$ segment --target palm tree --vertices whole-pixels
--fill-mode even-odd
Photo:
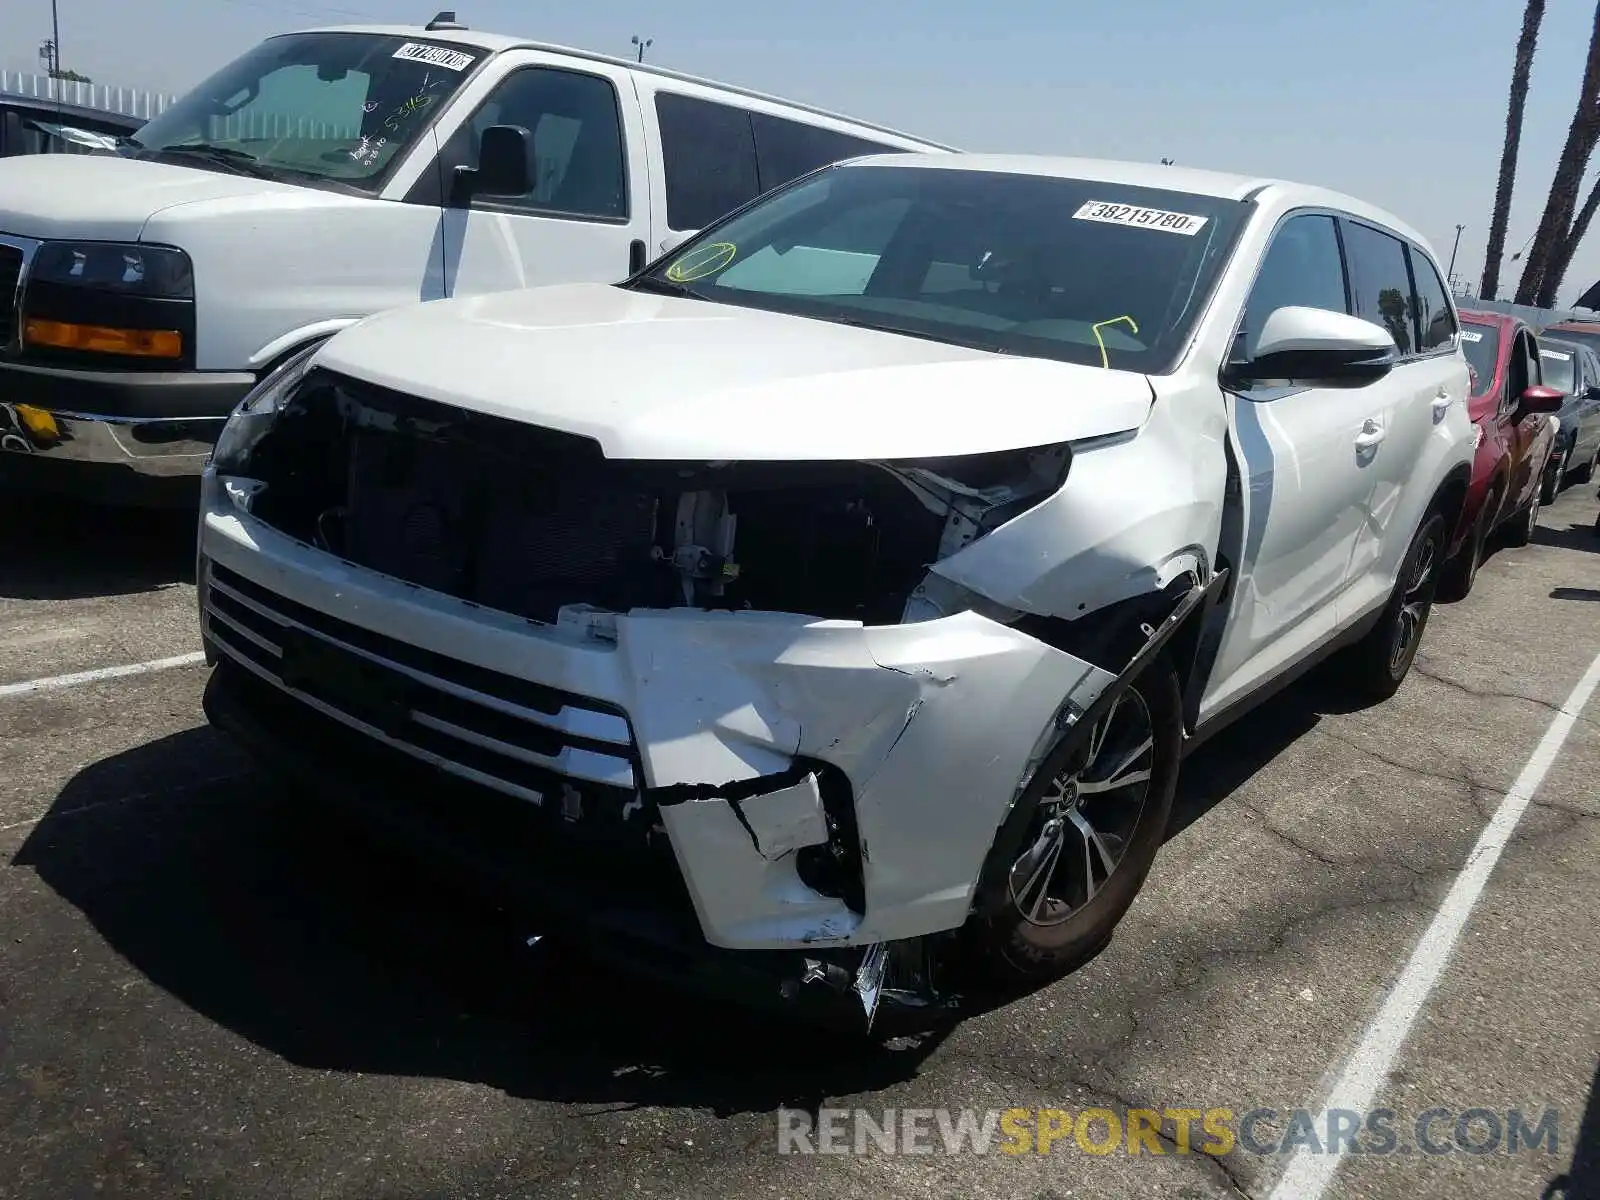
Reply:
[[[1584,174],[1600,134],[1600,4],[1597,3],[1582,86],[1566,140],[1558,162],[1549,197],[1515,296],[1517,304],[1538,304],[1541,296],[1552,295],[1560,280],[1557,265],[1570,255],[1566,248],[1574,232],[1574,218]]]
[[[1545,0],[1528,0],[1524,10],[1521,34],[1517,44],[1507,111],[1505,136],[1498,177],[1480,294],[1481,298],[1495,300],[1506,237],[1526,100],[1537,39],[1545,8]]]
[[[1569,235],[1562,244],[1543,275],[1536,301],[1540,307],[1553,308],[1556,304],[1557,293],[1578,247],[1581,243],[1596,212],[1600,207],[1600,180],[1596,180],[1574,221]]]

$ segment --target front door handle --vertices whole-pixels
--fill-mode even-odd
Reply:
[[[1443,417],[1453,402],[1447,390],[1441,388],[1432,401],[1432,409],[1435,420]]]
[[[1364,450],[1373,448],[1380,444],[1386,437],[1386,432],[1382,424],[1375,419],[1369,417],[1364,423],[1362,429],[1355,439],[1355,445],[1357,449]]]

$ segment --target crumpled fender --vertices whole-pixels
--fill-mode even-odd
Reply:
[[[708,941],[732,948],[778,948],[802,943],[865,944],[958,927],[966,918],[981,867],[1038,743],[1067,699],[1086,708],[1114,676],[975,612],[898,626],[873,627],[768,614],[715,614],[666,609],[616,619],[617,646],[638,686],[629,707],[647,786],[671,798],[659,808]],[[797,755],[834,765],[850,782],[864,858],[866,917],[801,885],[788,855],[826,837],[814,783],[791,773]]]

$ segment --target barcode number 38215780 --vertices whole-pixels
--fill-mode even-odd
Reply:
[[[1145,228],[1191,236],[1206,224],[1207,217],[1138,206],[1095,201],[1088,201],[1080,207],[1073,216],[1078,219]]]

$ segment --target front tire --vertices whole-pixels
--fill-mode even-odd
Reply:
[[[1548,468],[1541,483],[1540,502],[1547,505],[1555,502],[1569,471],[1574,447],[1570,442],[1565,449],[1559,454]]]
[[[1444,565],[1437,592],[1437,598],[1452,603],[1465,599],[1472,590],[1482,563],[1490,531],[1491,513],[1498,500],[1491,495],[1486,500],[1463,547]]]
[[[1164,841],[1177,784],[1183,737],[1181,698],[1175,669],[1163,656],[1148,666],[1093,729],[1072,732],[1039,768],[1019,802],[1029,821],[1020,849],[1005,869],[998,906],[973,929],[980,954],[991,974],[1003,983],[1041,982],[1060,977],[1101,950],[1139,892]]]
[[[1354,694],[1375,704],[1393,696],[1410,670],[1425,629],[1440,581],[1440,565],[1446,543],[1446,524],[1443,514],[1432,512],[1413,536],[1389,600],[1375,626],[1360,640],[1344,651],[1340,662],[1342,682]]]
[[[1597,467],[1600,467],[1600,446],[1597,446],[1594,453],[1585,465],[1577,469],[1574,481],[1580,484],[1586,484],[1594,478]]]
[[[1543,486],[1533,494],[1527,504],[1509,523],[1508,544],[1515,547],[1523,547],[1531,543],[1541,510],[1543,501]]]

